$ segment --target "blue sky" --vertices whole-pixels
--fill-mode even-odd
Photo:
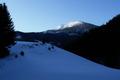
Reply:
[[[15,30],[17,30],[25,32],[36,32],[45,31],[45,30],[58,28],[59,25],[64,24],[69,22],[78,20],[91,23],[97,25],[101,25],[103,24],[110,19],[116,15],[120,13],[120,0],[0,0],[0,3],[5,2],[8,6],[8,8],[11,14],[11,16],[15,25]]]

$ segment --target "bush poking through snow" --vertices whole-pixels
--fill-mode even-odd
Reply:
[[[22,50],[20,53],[21,56],[24,56],[24,52]]]
[[[54,48],[53,44],[51,48],[54,49]]]
[[[16,53],[15,58],[18,58],[18,55]]]
[[[54,47],[52,44],[51,47],[48,47],[48,50],[51,51],[55,48]]]
[[[33,44],[36,46],[38,46],[38,44]]]
[[[48,50],[51,51],[51,48],[49,46]]]
[[[45,45],[47,43],[44,41],[42,41],[42,45]]]

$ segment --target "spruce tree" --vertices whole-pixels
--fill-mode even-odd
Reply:
[[[13,24],[11,16],[9,12],[5,3],[4,4],[0,4],[0,57],[4,57],[8,55],[9,55],[9,53],[7,47],[8,47],[13,44],[15,43],[15,37],[14,24]]]

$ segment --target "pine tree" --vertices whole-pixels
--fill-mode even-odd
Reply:
[[[9,55],[7,48],[9,46],[15,43],[15,36],[14,25],[12,21],[12,19],[9,12],[5,3],[4,4],[0,4],[0,57],[4,57],[8,55]]]

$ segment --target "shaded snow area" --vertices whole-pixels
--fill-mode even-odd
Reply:
[[[120,80],[120,70],[109,68],[95,63],[71,53],[56,47],[54,47],[49,44],[44,44],[36,42],[17,42],[17,44],[10,49],[11,53],[12,54],[8,57],[4,59],[0,59],[0,80]],[[21,51],[25,52],[24,53],[24,55],[20,55]],[[15,56],[16,54],[17,56],[17,57]]]

